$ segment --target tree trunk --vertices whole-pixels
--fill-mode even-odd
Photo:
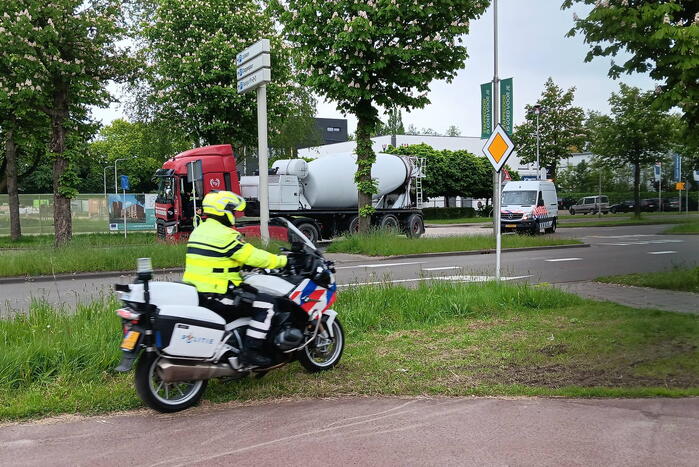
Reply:
[[[6,180],[9,199],[10,235],[12,240],[15,241],[21,237],[21,227],[19,215],[19,200],[17,182],[17,176],[16,145],[14,139],[14,135],[12,130],[8,130],[6,135],[5,154],[7,164],[6,169]]]
[[[371,217],[374,210],[372,202],[372,195],[377,192],[376,186],[371,176],[371,169],[376,159],[376,156],[373,150],[370,136],[375,124],[375,120],[376,111],[371,104],[371,102],[366,100],[362,100],[357,104],[356,113],[358,120],[356,135],[357,144],[356,148],[357,160],[357,170],[355,174],[355,180],[358,190],[359,233],[367,233],[371,225]]]
[[[444,205],[445,208],[449,208],[450,207],[449,204],[449,197],[450,196],[446,195],[444,197],[445,202]]]
[[[634,218],[641,218],[640,193],[640,176],[641,174],[640,163],[636,163],[634,166]]]
[[[64,126],[68,111],[67,87],[58,85],[54,100],[54,108],[51,115],[52,125],[52,133],[50,145],[50,150],[54,158],[53,171],[54,221],[55,243],[56,247],[65,245],[72,239],[72,224],[70,198],[62,194],[62,177],[68,168],[69,162],[64,154],[66,130]]]

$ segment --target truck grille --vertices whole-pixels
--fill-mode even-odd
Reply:
[[[161,239],[165,239],[166,235],[166,229],[165,225],[161,223],[157,223],[157,237]]]
[[[504,220],[518,220],[522,218],[523,214],[521,213],[513,213],[510,212],[506,213],[502,213],[500,217]]]

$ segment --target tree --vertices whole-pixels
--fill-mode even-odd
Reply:
[[[386,112],[388,118],[386,123],[380,121],[372,132],[373,136],[394,135],[401,135],[406,134],[402,119],[402,114],[400,110],[394,106],[389,108]]]
[[[539,116],[540,142],[540,162],[542,167],[549,167],[555,179],[558,165],[561,160],[569,157],[570,153],[582,147],[586,140],[586,129],[584,123],[585,114],[582,108],[573,106],[575,87],[564,91],[553,82],[552,78],[548,78],[541,96],[537,102],[543,109]],[[523,162],[536,162],[536,123],[537,117],[533,112],[534,106],[527,104],[525,108],[526,121],[515,127],[513,137],[519,156]]]
[[[362,233],[368,230],[372,212],[372,195],[377,192],[376,182],[371,178],[371,169],[375,159],[370,137],[379,120],[377,105],[386,108],[396,106],[407,110],[424,107],[428,102],[429,84],[436,79],[451,81],[467,57],[466,48],[461,43],[469,30],[469,20],[479,17],[490,3],[486,0],[472,1],[432,0],[426,4],[417,0],[369,0],[365,2],[350,0],[277,0],[277,5],[288,40],[298,48],[301,67],[307,72],[305,83],[320,94],[337,103],[339,110],[353,114],[358,120],[356,135],[357,172],[354,177],[358,188],[359,228]]]
[[[82,180],[86,182],[81,188],[88,191],[102,191],[103,181],[103,167],[112,166],[117,159],[129,159],[121,163],[119,170],[120,174],[128,175],[132,192],[150,192],[155,187],[151,179],[156,169],[160,168],[165,160],[176,154],[192,147],[192,142],[183,135],[159,122],[129,122],[118,118],[101,129],[94,141],[89,144],[84,158],[79,161],[78,168]]]
[[[457,126],[453,125],[450,125],[445,134],[446,136],[455,137],[459,136],[461,135],[461,131]]]
[[[676,106],[682,109],[688,130],[686,134],[698,140],[699,112],[699,59],[697,55],[699,48],[699,6],[696,0],[649,1],[607,0],[565,0],[562,8],[569,8],[575,3],[596,4],[585,19],[574,15],[575,27],[568,33],[570,37],[581,31],[591,48],[585,59],[586,63],[597,57],[616,56],[621,50],[630,53],[631,57],[622,64],[611,62],[609,76],[616,79],[623,73],[648,72],[650,77],[663,83],[655,91],[653,103],[666,110]]]
[[[14,59],[13,63],[27,78],[23,86],[31,91],[37,108],[47,115],[51,123],[50,152],[53,162],[54,224],[56,246],[68,243],[72,235],[70,199],[75,193],[76,175],[71,164],[75,149],[66,145],[68,133],[80,130],[81,123],[87,120],[89,105],[105,105],[111,100],[105,86],[108,80],[119,80],[125,77],[130,64],[126,50],[119,49],[115,44],[125,36],[122,2],[115,0],[55,0],[51,2],[36,0],[17,0],[5,3],[7,8],[0,22],[3,33],[0,37],[0,48]]]
[[[291,60],[291,50],[284,45],[275,28],[273,19],[263,2],[252,0],[208,0],[204,2],[196,0],[142,0],[141,24],[139,35],[144,44],[142,53],[150,65],[145,69],[145,79],[138,83],[136,108],[138,120],[149,120],[154,117],[178,128],[198,145],[230,143],[237,147],[257,145],[257,117],[255,92],[237,94],[236,55],[262,37],[271,40],[272,82],[267,86],[269,131],[273,143],[287,124],[286,131],[291,127],[290,120],[303,123],[304,119],[313,117],[316,102],[305,88],[298,86]],[[288,141],[300,135],[286,134],[283,145],[294,144]]]
[[[589,119],[591,150],[610,166],[623,167],[629,164],[633,166],[634,184],[635,216],[640,218],[640,178],[642,165],[651,165],[670,149],[670,135],[671,129],[668,117],[665,113],[651,105],[655,97],[652,92],[643,92],[638,88],[621,83],[619,93],[612,93],[610,99],[611,115],[591,114]]]

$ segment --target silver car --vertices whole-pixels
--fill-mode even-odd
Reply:
[[[569,208],[570,215],[580,214],[584,214],[601,212],[604,214],[608,214],[609,210],[609,205],[608,198],[605,194],[600,196],[590,196],[582,198],[575,204]]]

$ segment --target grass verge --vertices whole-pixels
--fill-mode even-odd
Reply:
[[[699,234],[699,221],[695,221],[687,223],[676,225],[664,231],[663,233],[668,234]]]
[[[48,275],[81,272],[114,271],[129,271],[135,269],[136,259],[140,257],[150,257],[154,268],[184,267],[186,245],[157,242],[153,234],[135,234],[131,237],[116,236],[107,234],[77,235],[68,246],[60,248],[52,248],[42,236],[37,240],[27,236],[28,247],[18,250],[0,249],[0,277]],[[267,249],[276,252],[282,244],[278,242],[273,242]],[[249,242],[260,247],[259,240],[252,238]]]
[[[625,275],[599,277],[597,281],[601,282],[643,287],[699,293],[699,267],[689,268],[684,268],[678,267],[669,271],[649,273],[637,273]]]
[[[326,250],[333,253],[342,253],[363,254],[373,256],[385,256],[426,253],[482,250],[495,248],[495,237],[491,235],[452,236],[412,239],[404,237],[399,237],[393,234],[379,231],[374,231],[367,234],[351,235],[335,241]],[[502,248],[513,248],[577,244],[583,243],[577,240],[544,236],[514,235],[503,235],[502,240]]]
[[[485,223],[492,222],[492,218],[486,217],[473,217],[469,218],[464,218],[442,219],[433,219],[425,220],[425,224],[451,224],[474,223]]]
[[[154,232],[133,232],[135,233],[128,233],[126,239],[122,233],[95,233],[74,235],[71,241],[71,247],[88,248],[93,248],[132,245],[150,245],[158,243]],[[18,241],[13,241],[8,237],[0,237],[0,249],[22,249],[53,248],[55,235],[29,235],[23,236]]]
[[[204,397],[211,402],[360,395],[531,395],[591,397],[699,396],[699,317],[648,310],[636,310],[609,303],[591,302],[553,289],[521,285],[429,283],[412,290],[390,285],[343,290],[337,306],[347,334],[348,345],[340,365],[332,371],[313,375],[304,372],[297,363],[271,373],[261,380],[248,379],[232,384],[212,383]],[[133,387],[133,374],[115,374],[112,369],[119,362],[119,320],[112,312],[116,303],[102,302],[79,308],[73,315],[36,303],[28,315],[0,322],[0,421],[67,413],[93,414],[141,407]]]
[[[631,225],[644,225],[667,224],[680,224],[689,223],[696,220],[695,219],[684,217],[657,216],[655,217],[643,217],[639,219],[631,218],[615,219],[603,220],[605,219],[594,221],[574,222],[563,220],[558,224],[558,228],[591,227],[607,227]]]

